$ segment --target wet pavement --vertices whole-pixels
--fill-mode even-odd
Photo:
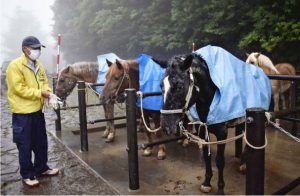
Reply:
[[[34,188],[29,187],[23,184],[19,173],[18,152],[15,145],[12,141],[11,114],[8,110],[8,106],[6,96],[2,96],[1,99],[1,195],[80,195],[84,194],[91,195],[110,195],[121,194],[115,188],[108,184],[106,180],[103,178],[89,166],[78,158],[76,155],[50,132],[54,130],[54,122],[55,114],[50,110],[45,114],[47,126],[49,147],[48,152],[48,165],[53,168],[60,168],[60,175],[52,177],[39,177],[40,185]]]
[[[72,194],[76,195],[83,194],[118,194],[127,195],[131,194],[148,195],[198,195],[202,194],[199,189],[204,178],[205,168],[201,150],[193,143],[185,148],[175,142],[167,143],[167,159],[160,161],[156,159],[157,147],[154,152],[150,157],[143,157],[139,150],[139,176],[140,188],[138,192],[129,192],[128,163],[126,148],[127,144],[126,127],[117,129],[117,134],[114,143],[106,143],[102,137],[103,123],[88,125],[88,136],[89,152],[80,152],[80,142],[78,110],[61,111],[62,121],[62,131],[56,132],[54,126],[55,114],[50,111],[46,113],[47,128],[49,135],[49,166],[61,168],[61,173],[58,177],[40,178],[41,183],[40,187],[32,189],[23,185],[20,178],[15,144],[11,142],[10,114],[7,110],[6,99],[1,98],[1,110],[1,194],[53,194],[58,195]],[[280,132],[272,128],[266,130],[268,141],[265,158],[265,194],[269,195],[273,193],[295,179],[300,176],[300,152],[299,143],[293,141]],[[234,143],[228,143],[226,147],[224,176],[225,180],[225,193],[231,195],[245,195],[245,176],[238,172],[239,160],[234,157]],[[216,151],[216,146],[211,146],[213,175],[211,183],[213,188],[210,194],[214,195],[217,191],[217,169],[214,162]],[[88,121],[103,118],[100,107],[87,108]],[[144,133],[138,133],[138,144],[145,143],[146,138]],[[300,195],[300,185],[287,194]],[[229,129],[229,137],[234,136],[234,129]],[[120,120],[115,123],[122,124],[125,120]],[[289,130],[291,126],[284,127]],[[121,116],[121,112],[115,116]],[[216,138],[212,136],[212,140]]]

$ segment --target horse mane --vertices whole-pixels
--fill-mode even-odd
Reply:
[[[77,62],[69,66],[71,67],[74,74],[83,73],[81,74],[94,72],[97,71],[98,73],[98,68],[99,66],[97,62],[88,62],[82,61],[84,62]]]
[[[76,77],[88,82],[96,82],[96,81],[98,74],[99,66],[97,62],[89,62],[84,61],[80,62],[77,62],[73,64],[69,65],[61,70],[61,74],[62,73],[68,69],[68,72],[75,76]]]
[[[264,55],[259,53],[254,53],[254,57],[255,56],[258,54],[260,54],[257,57],[258,65],[260,66],[264,66],[270,69],[276,73],[277,74],[279,74],[279,72],[274,65],[270,59],[270,58]]]

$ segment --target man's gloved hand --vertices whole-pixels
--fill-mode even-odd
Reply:
[[[53,107],[54,109],[58,109],[59,105],[62,105],[62,103],[61,99],[54,94],[52,93],[50,93],[50,95],[48,99],[48,101],[49,105]]]

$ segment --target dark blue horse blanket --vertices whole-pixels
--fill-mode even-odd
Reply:
[[[217,90],[209,109],[207,120],[207,124],[214,124],[228,121],[236,118],[245,116],[245,111],[247,108],[258,107],[268,110],[271,99],[271,86],[270,81],[262,69],[251,64],[248,64],[232,55],[232,54],[222,48],[214,46],[208,45],[194,52],[201,55],[208,65],[210,75],[212,80],[217,87]]]

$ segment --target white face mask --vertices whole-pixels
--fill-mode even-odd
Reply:
[[[34,49],[30,50],[30,53],[29,58],[34,61],[35,60],[39,58],[41,54],[41,50],[39,49]]]

